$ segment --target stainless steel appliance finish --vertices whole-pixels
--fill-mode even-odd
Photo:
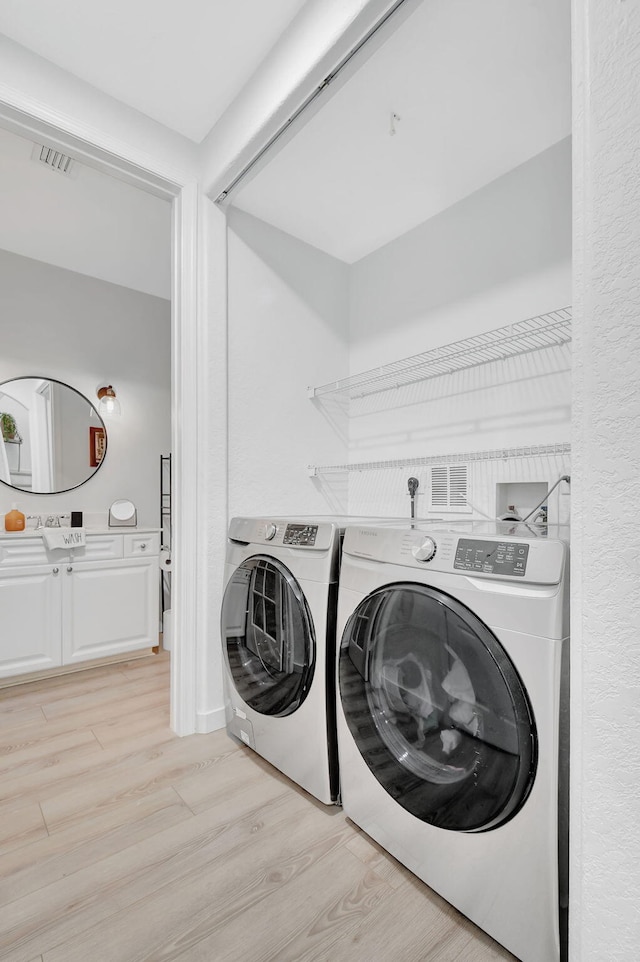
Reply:
[[[338,607],[338,694],[337,723],[342,802],[347,815],[437,892],[525,962],[555,962],[560,959],[566,889],[566,752],[559,749],[567,729],[568,589],[568,531],[520,524],[420,522],[391,527],[361,525],[347,528],[344,536]]]
[[[338,776],[335,724],[335,613],[342,527],[333,521],[302,518],[235,518],[230,522],[221,624],[224,659],[226,724],[230,734],[244,742],[325,805],[337,802]]]

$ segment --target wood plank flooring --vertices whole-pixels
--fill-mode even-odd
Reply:
[[[427,888],[358,829],[340,811],[317,803],[247,748],[237,746],[222,732],[179,739],[168,728],[169,655],[42,680],[0,691],[0,962],[395,962],[495,962],[514,958]]]

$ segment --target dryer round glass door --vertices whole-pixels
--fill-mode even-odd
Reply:
[[[496,827],[511,818],[525,802],[535,777],[537,740],[532,709],[517,671],[493,633],[469,609],[455,599],[429,587],[408,583],[389,585],[365,597],[348,621],[341,643],[339,662],[340,696],[348,727],[366,764],[386,791],[403,807],[422,820],[440,828],[458,831],[480,831]]]
[[[315,663],[315,642],[311,614],[300,587],[289,570],[275,559],[265,556],[252,556],[236,569],[228,582],[223,599],[221,620],[222,636],[228,667],[236,690],[246,704],[261,714],[279,716],[291,714],[302,704],[310,689]]]

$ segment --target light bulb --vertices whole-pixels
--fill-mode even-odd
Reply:
[[[121,408],[120,403],[117,398],[113,388],[110,384],[109,386],[100,388],[97,393],[99,399],[98,412],[101,417],[113,418],[121,415]]]

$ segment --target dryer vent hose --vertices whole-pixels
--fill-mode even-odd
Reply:
[[[560,477],[545,495],[538,505],[531,510],[527,516],[522,519],[522,522],[526,522],[546,503],[549,496],[563,481],[570,485],[571,479],[569,475],[565,475]]]

